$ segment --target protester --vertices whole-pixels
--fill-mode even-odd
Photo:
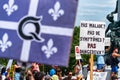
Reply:
[[[44,78],[45,74],[42,72],[37,72],[34,77],[35,80],[44,80]]]
[[[58,68],[58,66],[54,66],[54,64],[50,70],[49,74],[50,74],[52,80],[59,80],[59,76],[58,76],[58,73],[60,69]],[[57,71],[58,70],[58,72]],[[59,69],[59,70],[58,69]]]
[[[5,73],[3,73],[2,76],[2,80],[5,80],[6,78]]]
[[[52,65],[52,69],[55,69],[56,72],[59,67],[56,65]]]
[[[10,73],[10,69],[9,67],[6,71],[6,67],[3,67],[1,70],[1,74],[2,80],[11,80]],[[1,80],[1,79],[0,78],[0,80]]]
[[[59,79],[58,75],[57,75],[55,70],[53,69],[50,70],[50,75],[52,80],[59,80]]]
[[[57,74],[57,70],[60,69],[58,66],[54,65],[52,65],[52,69],[51,67],[49,74],[51,76],[55,74]]]
[[[1,69],[1,73],[2,79],[3,80],[6,78],[6,67],[4,67]]]
[[[31,71],[38,70],[36,71],[40,72],[39,64],[34,62],[33,64],[32,62]]]
[[[2,67],[1,71],[1,75],[3,75],[6,71],[6,67]]]
[[[67,76],[62,80],[72,80],[72,71],[67,71]]]
[[[36,76],[34,75],[40,71],[35,70],[33,71],[31,71],[33,76],[34,77]]]
[[[11,80],[10,73],[10,68],[8,68],[6,72],[6,76],[5,80]]]
[[[2,80],[2,75],[0,73],[0,80]]]
[[[82,75],[78,75],[77,78],[77,80],[82,80],[83,78],[83,76]]]
[[[56,70],[55,69],[51,69],[49,73],[51,77],[52,76],[55,74],[56,74]]]
[[[50,75],[47,73],[46,77],[45,75],[45,80],[52,80]]]
[[[26,76],[26,80],[34,80],[34,77],[31,71],[32,70],[28,70]]]
[[[90,65],[91,59],[90,57],[88,63],[87,68],[87,72],[90,71]]]
[[[99,72],[103,72],[105,67],[105,61],[103,55],[97,55],[97,71]]]
[[[57,76],[58,74],[59,80],[62,80],[62,72],[60,68],[57,68],[57,74],[56,72]]]
[[[14,75],[13,80],[22,80],[20,79],[21,77],[21,72],[20,74],[21,70],[21,66],[18,65],[17,62],[15,62],[14,66],[13,77]]]
[[[50,78],[53,80],[59,80],[59,78],[57,74],[55,74]]]
[[[112,78],[112,77],[116,76],[118,73],[118,67],[119,69],[118,65],[119,61],[117,58],[118,57],[120,57],[120,54],[118,54],[118,48],[116,47],[115,46],[110,57],[111,59],[110,63],[111,61],[111,80]]]
[[[116,75],[112,77],[111,80],[118,80],[118,76]]]
[[[74,68],[74,72],[76,77],[80,76],[81,74],[82,77],[80,78],[83,78],[82,70],[82,61],[83,63],[82,59],[79,60],[78,61],[77,59],[76,64]]]

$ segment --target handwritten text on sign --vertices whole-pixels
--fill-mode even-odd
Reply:
[[[107,72],[93,72],[93,80],[106,80],[107,76]],[[90,80],[90,75],[89,77],[90,73],[89,71],[87,75],[87,80]]]
[[[84,53],[89,54],[93,53],[94,54],[104,54],[104,49],[105,35],[105,23],[103,22],[89,21],[81,21],[80,30],[80,53]]]

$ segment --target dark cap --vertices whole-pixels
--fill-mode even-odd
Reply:
[[[80,58],[80,62],[83,62],[82,58],[81,60]]]

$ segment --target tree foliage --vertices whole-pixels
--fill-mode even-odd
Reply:
[[[71,49],[70,53],[69,66],[66,68],[69,70],[73,70],[73,68],[75,64],[76,61],[75,56],[75,46],[79,46],[79,42],[80,32],[80,27],[74,27],[74,31],[72,41]],[[88,61],[90,57],[90,55],[86,54],[81,54],[83,61],[83,65],[88,64],[89,61]]]

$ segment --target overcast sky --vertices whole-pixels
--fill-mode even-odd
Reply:
[[[106,25],[109,23],[107,19],[106,20],[106,15],[111,12],[114,11],[116,4],[116,0],[79,0],[78,8],[77,13],[76,19],[75,26],[80,26],[80,21],[84,20],[85,22],[85,20],[90,21],[101,21],[106,22]]]

